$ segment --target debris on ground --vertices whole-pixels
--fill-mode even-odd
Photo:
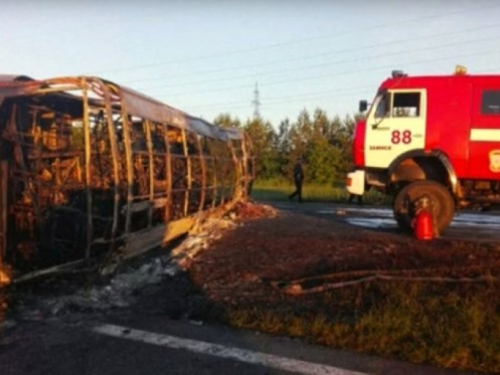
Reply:
[[[373,279],[373,273],[387,272],[405,269],[423,270],[427,267],[439,266],[450,269],[499,264],[500,252],[456,246],[446,251],[441,250],[449,245],[444,242],[427,244],[421,244],[402,235],[362,229],[336,221],[329,221],[309,216],[279,212],[269,206],[247,202],[236,203],[229,212],[219,217],[210,217],[198,223],[180,244],[171,251],[135,267],[129,267],[120,271],[113,269],[104,285],[95,285],[50,298],[41,298],[43,304],[33,311],[34,316],[53,316],[68,311],[104,311],[108,309],[133,305],[143,289],[153,286],[186,271],[200,290],[215,301],[251,301],[267,303],[278,297],[274,293],[300,294],[331,289],[338,286],[327,277],[322,283],[315,279],[325,279],[325,275],[366,270]],[[269,280],[283,280],[282,289],[270,286]],[[302,278],[314,279],[314,288],[300,282]],[[449,276],[448,271],[431,275],[442,277]],[[478,275],[466,275],[462,273],[451,277],[474,277]],[[347,280],[337,280],[344,285]]]
[[[137,296],[142,289],[150,285],[158,284],[165,275],[174,275],[176,271],[173,265],[164,263],[161,258],[156,258],[136,268],[130,268],[113,276],[103,285],[97,285],[87,288],[83,287],[65,294],[60,295],[40,297],[33,300],[21,301],[18,309],[23,318],[29,320],[43,320],[47,318],[52,318],[68,312],[105,311],[114,308],[127,307],[131,305],[135,302]]]
[[[334,289],[339,289],[365,283],[369,283],[375,281],[380,281],[434,283],[454,283],[458,284],[473,283],[491,284],[500,282],[500,277],[492,275],[498,273],[500,264],[490,264],[477,267],[469,267],[450,269],[433,269],[429,270],[423,269],[408,270],[410,269],[388,271],[378,270],[346,272],[342,272],[331,274],[320,275],[293,280],[268,281],[270,285],[287,294],[295,295],[319,293],[325,292]],[[457,272],[464,275],[459,277],[452,275]],[[470,272],[474,272],[475,276],[465,276]]]
[[[220,239],[225,231],[234,229],[238,226],[230,216],[218,219],[214,219],[210,218],[206,220],[202,224],[192,231],[184,241],[172,251],[172,256],[178,266],[184,270],[188,269],[192,261],[200,252],[209,248],[210,244],[219,239]]]
[[[445,240],[422,243],[400,233],[392,233],[355,227],[336,220],[327,220],[309,215],[281,212],[276,217],[242,221],[241,225],[210,244],[210,251],[201,252],[190,262],[190,273],[195,283],[216,302],[233,305],[244,304],[265,306],[283,301],[283,290],[271,286],[268,280],[282,280],[288,282],[289,294],[303,294],[307,292],[327,290],[339,286],[319,281],[326,275],[364,270],[373,282],[374,274],[390,275],[401,270],[415,270],[414,276],[425,274],[425,280],[430,277],[440,281],[489,282],[468,270],[477,268],[483,272],[500,267],[500,247],[488,244],[462,243]],[[315,280],[311,285],[289,282],[303,278]],[[437,267],[441,270],[427,274],[424,270]],[[342,286],[359,280],[340,280]],[[295,302],[287,302],[287,309],[293,309]],[[325,309],[320,301],[317,309]],[[377,276],[377,280],[388,277]]]
[[[239,225],[227,215],[220,218],[207,218],[196,225],[182,242],[170,252],[152,258],[139,266],[122,268],[118,267],[119,262],[113,262],[100,269],[99,276],[109,278],[103,285],[94,285],[89,288],[80,288],[71,291],[66,294],[49,297],[30,297],[25,306],[19,309],[24,319],[33,320],[42,320],[48,317],[54,317],[72,311],[105,311],[115,308],[123,308],[131,306],[138,300],[142,291],[152,286],[160,284],[166,278],[171,278],[188,269],[192,261],[202,250],[206,250],[213,241],[220,239],[225,231],[234,229]],[[98,284],[99,277],[96,276],[94,282]],[[269,214],[269,208],[261,211]],[[258,208],[254,208],[252,212],[258,212]],[[2,309],[0,304],[0,318]]]
[[[105,285],[97,285],[58,297],[43,298],[36,295],[38,303],[25,314],[21,314],[21,318],[43,321],[67,312],[95,312],[100,315],[109,313],[113,308],[126,308],[119,311],[146,314],[160,314],[169,318],[230,323],[236,326],[298,337],[307,337],[309,327],[321,326],[321,320],[310,322],[309,317],[329,317],[352,323],[354,314],[362,314],[370,303],[379,302],[392,285],[407,284],[410,291],[418,283],[417,292],[421,285],[449,285],[453,287],[464,285],[481,290],[483,285],[496,287],[496,279],[500,269],[500,245],[495,243],[440,240],[423,243],[403,234],[383,229],[360,228],[345,223],[342,210],[327,219],[309,213],[279,212],[268,206],[246,202],[237,204],[227,213],[200,221],[176,247],[148,260],[141,260],[139,266],[114,269]],[[304,326],[288,324],[295,322],[304,320]],[[306,327],[303,334],[292,329]],[[293,320],[283,320],[285,316]]]
[[[220,239],[225,231],[229,230],[233,230],[241,224],[241,220],[269,218],[273,218],[277,216],[277,211],[272,207],[268,205],[257,204],[247,200],[237,202],[222,218],[207,218],[201,224],[195,225],[183,242],[172,251],[172,255],[178,265],[183,269],[188,269],[192,261],[202,250],[206,250],[215,241]]]
[[[253,219],[268,218],[272,218],[277,216],[277,211],[272,207],[268,205],[260,204],[256,204],[252,202],[248,201],[243,201],[237,203],[232,211],[236,218],[245,219]]]

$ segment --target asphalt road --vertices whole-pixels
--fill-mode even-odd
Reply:
[[[112,309],[87,313],[80,311],[52,317],[32,315],[26,315],[0,324],[0,375],[37,374],[72,374],[76,375],[105,374],[239,374],[318,374],[352,375],[367,374],[438,375],[466,374],[462,372],[443,370],[339,351],[329,348],[310,345],[300,341],[233,330],[225,327],[206,325],[183,318],[176,320],[169,318],[153,298],[158,307],[149,306],[138,309]],[[306,203],[272,203],[276,208],[337,220],[379,231],[398,231],[391,212],[386,208]],[[500,240],[500,232],[496,229],[500,223],[500,216],[470,213],[465,213],[456,218],[446,236],[450,238],[464,238]],[[157,301],[168,299],[164,291],[158,290]]]
[[[361,227],[376,231],[391,232],[399,232],[399,229],[393,217],[392,211],[389,207],[364,205],[360,206],[356,204],[349,205],[345,204],[313,203],[279,202],[266,202],[278,209],[306,214],[345,222],[352,225]],[[495,211],[490,213],[481,213],[467,210],[469,211],[458,212],[450,226],[441,237],[447,239],[500,242],[500,213]]]
[[[26,322],[10,332],[3,332],[0,341],[0,375],[43,374],[105,375],[158,374],[236,374],[240,375],[271,374],[358,375],[364,374],[439,375],[466,374],[461,372],[441,370],[334,350],[287,339],[236,331],[223,327],[202,325],[194,322],[172,320],[159,316],[143,315],[114,315],[93,319],[35,322]]]

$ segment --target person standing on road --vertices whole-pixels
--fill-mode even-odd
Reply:
[[[299,204],[303,202],[302,197],[302,187],[304,176],[303,170],[302,167],[302,160],[298,159],[297,163],[295,164],[293,172],[294,180],[295,185],[296,189],[293,193],[289,195],[289,200],[292,200],[295,196],[299,196],[298,197]]]

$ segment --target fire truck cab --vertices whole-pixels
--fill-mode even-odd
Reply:
[[[363,194],[367,187],[374,187],[392,196],[395,219],[403,229],[409,229],[414,212],[414,203],[424,195],[430,198],[438,232],[442,232],[449,226],[457,209],[468,206],[486,206],[500,202],[500,75],[469,75],[464,68],[459,66],[453,75],[435,76],[409,76],[400,71],[393,71],[391,76],[382,83],[364,119],[356,124],[353,142],[354,172],[348,173],[347,188],[351,194]],[[360,111],[367,110],[367,102],[360,101]]]

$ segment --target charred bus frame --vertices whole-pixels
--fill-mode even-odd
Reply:
[[[105,254],[129,257],[163,244],[189,230],[196,218],[245,197],[253,180],[253,162],[250,139],[241,130],[220,128],[130,89],[96,77],[67,77],[42,80],[34,80],[25,76],[0,76],[0,284],[16,276],[29,274],[33,271],[84,261]]]

